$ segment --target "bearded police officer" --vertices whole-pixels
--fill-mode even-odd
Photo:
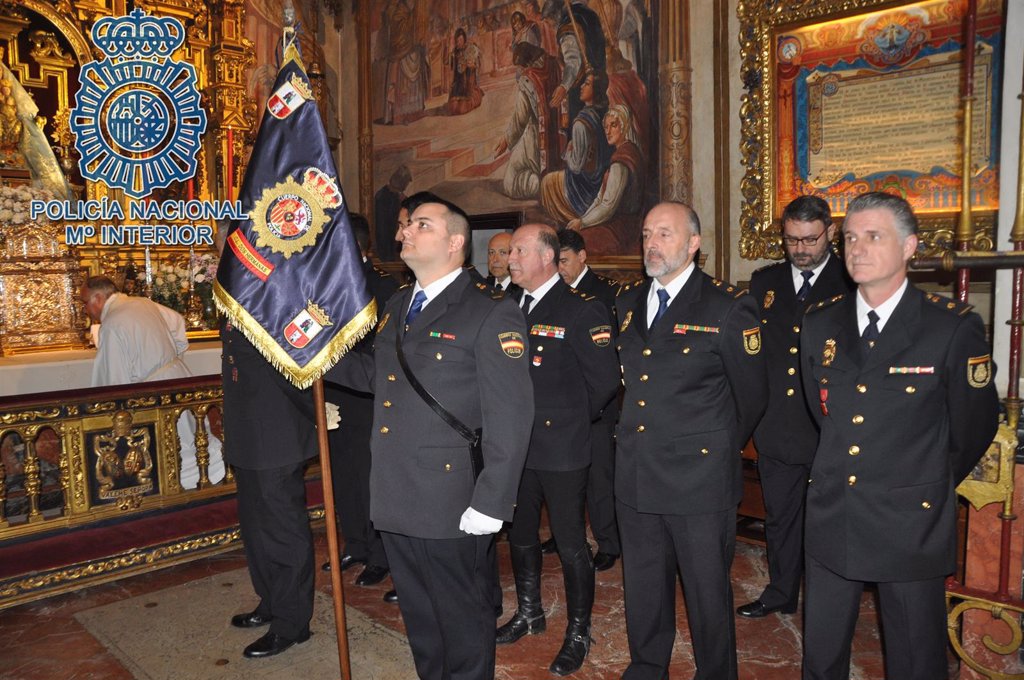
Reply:
[[[754,433],[758,459],[758,469],[764,500],[769,582],[757,599],[738,608],[736,613],[749,618],[759,618],[776,611],[791,613],[796,612],[803,565],[803,531],[804,501],[811,462],[818,441],[818,431],[802,397],[798,351],[803,314],[807,306],[848,291],[851,287],[842,262],[830,249],[835,230],[828,204],[816,196],[802,196],[789,203],[782,215],[782,241],[787,260],[756,271],[751,279],[750,292],[760,309],[765,357],[768,368],[769,400],[766,412]]]
[[[736,510],[742,492],[740,452],[765,408],[767,391],[758,317],[753,299],[696,269],[695,257],[701,242],[699,219],[691,207],[678,203],[661,203],[648,212],[643,225],[644,264],[651,280],[625,287],[615,303],[621,327],[617,343],[625,384],[622,412],[617,430],[615,485],[623,554],[626,619],[631,661],[623,676],[624,680],[661,680],[667,676],[675,633],[675,588],[677,568],[682,577],[698,679],[707,680],[736,680],[737,672],[733,603],[730,573],[735,548]]]
[[[806,499],[806,593],[803,679],[808,680],[844,680],[849,677],[850,649],[864,582],[878,582],[887,678],[934,680],[947,677],[944,578],[956,568],[957,484],[968,474],[992,440],[997,424],[997,394],[991,382],[993,366],[981,319],[965,305],[921,291],[907,281],[907,262],[917,249],[917,221],[907,201],[885,193],[867,193],[850,202],[843,226],[846,265],[858,291],[817,305],[806,313],[801,342],[805,395],[821,431]]]

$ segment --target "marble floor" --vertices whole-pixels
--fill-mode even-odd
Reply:
[[[113,680],[133,678],[133,673],[77,620],[75,614],[134,597],[145,595],[245,567],[241,550],[25,605],[0,612],[0,680]],[[737,620],[737,634],[740,677],[745,680],[795,680],[799,678],[801,615],[772,615],[762,620]],[[566,619],[561,574],[556,555],[544,557],[543,596],[548,618],[548,631],[497,650],[497,677],[502,680],[552,679],[547,667],[559,647]],[[619,564],[610,570],[598,573],[593,630],[595,641],[587,662],[574,678],[599,680],[619,678],[628,661],[622,598],[622,572]],[[854,643],[852,680],[870,680],[883,678],[877,618],[872,594],[865,595]],[[375,587],[354,586],[358,568],[343,573],[346,603],[376,623],[400,633],[404,633],[398,607],[382,602],[381,595],[391,587],[390,579]],[[766,564],[762,547],[739,543],[732,574],[737,605],[757,596],[766,579]],[[677,601],[677,637],[670,677],[688,680],[694,672],[681,593]],[[515,596],[505,542],[499,544],[504,594],[505,620],[515,609]],[[152,624],[165,632],[176,627],[191,635],[195,624],[186,617],[165,617],[154,607]],[[240,649],[223,649],[223,663],[252,663],[253,676],[265,677],[257,661],[243,661]],[[317,535],[317,564],[326,559],[326,540],[322,529]],[[330,596],[330,575],[317,571],[317,589]],[[410,666],[408,675],[392,672],[397,680],[409,680],[416,675]],[[250,600],[238,601],[237,612],[255,604]]]

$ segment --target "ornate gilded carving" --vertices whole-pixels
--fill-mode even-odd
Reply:
[[[166,493],[177,493],[181,491],[179,472],[179,458],[180,444],[177,432],[177,422],[183,409],[169,409],[161,411],[162,425],[160,436],[161,467],[163,471],[162,481]]]
[[[975,658],[963,645],[960,639],[960,618],[972,610],[983,611],[1006,626],[1009,632],[1009,640],[1005,643],[999,643],[990,635],[985,635],[982,639],[982,644],[989,650],[1000,655],[1014,654],[1020,646],[1023,638],[1020,620],[1024,610],[1017,602],[997,602],[966,595],[947,593],[947,626],[949,640],[958,657],[971,668],[985,677],[1000,680],[1024,680],[1024,674],[1007,674],[1000,670],[987,667],[983,662]]]
[[[157,401],[156,397],[151,396],[140,398],[131,398],[126,401],[127,408],[131,409],[155,406]]]
[[[102,500],[119,500],[121,510],[138,508],[140,503],[130,497],[144,495],[153,490],[151,475],[153,463],[150,453],[150,432],[143,428],[133,428],[133,416],[129,411],[119,410],[112,416],[112,429],[95,437],[92,454],[95,458],[94,474],[99,485],[98,497]],[[126,504],[124,499],[131,499]]]
[[[661,167],[660,171],[661,183],[660,192],[663,200],[673,200],[692,203],[693,181],[692,173],[693,163],[691,144],[691,115],[692,97],[689,40],[678,39],[689,32],[689,0],[671,0],[661,4],[660,34],[659,38],[660,88]]]
[[[66,422],[61,424],[60,432],[63,442],[62,452],[66,452],[69,463],[70,473],[70,492],[65,490],[65,497],[69,504],[69,516],[84,513],[88,510],[86,469],[86,458],[83,452],[82,428],[79,422]]]
[[[13,424],[23,422],[30,422],[38,420],[47,420],[57,418],[61,413],[60,407],[53,407],[51,408],[30,410],[14,412],[7,412],[0,414],[0,423],[7,424]]]
[[[38,426],[31,426],[21,431],[24,440],[25,450],[25,456],[23,465],[24,487],[29,503],[27,520],[30,524],[42,521],[39,502],[41,489],[40,468],[39,460],[35,450],[35,436],[38,432]]]
[[[85,407],[86,412],[93,414],[114,410],[117,406],[115,401],[107,401],[105,402],[98,402],[91,404],[87,404]]]
[[[202,489],[211,486],[208,472],[209,468],[210,457],[208,449],[209,439],[206,430],[205,421],[209,405],[204,403],[192,412],[196,420],[195,439],[196,457],[199,474],[198,488]]]

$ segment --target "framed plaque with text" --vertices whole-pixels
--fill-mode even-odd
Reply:
[[[888,191],[906,197],[922,221],[924,250],[935,251],[950,247],[955,217],[963,205],[961,174],[962,142],[963,25],[966,3],[959,0],[926,0],[911,3],[823,0],[786,3],[782,9],[766,10],[763,3],[742,1],[739,11],[745,28],[740,32],[745,93],[741,110],[743,159],[746,169],[743,184],[741,255],[749,259],[782,256],[776,224],[785,206],[799,195],[814,194],[826,200],[839,218],[855,196],[870,191]],[[978,5],[972,125],[972,170],[970,203],[977,217],[976,249],[992,249],[991,228],[998,205],[998,123],[1002,45],[1002,2],[979,0]]]

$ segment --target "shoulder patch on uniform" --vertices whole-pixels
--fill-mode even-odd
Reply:
[[[404,283],[406,284],[401,285],[398,290],[402,290],[411,286],[413,284],[409,283]]]
[[[969,357],[967,367],[969,385],[974,388],[982,388],[987,386],[990,382],[992,376],[991,359],[991,355],[987,354],[979,357]]]
[[[589,329],[589,333],[595,345],[599,347],[605,347],[609,345],[611,340],[611,333],[612,329],[610,325],[601,325]]]
[[[973,309],[972,305],[960,302],[954,299],[932,293],[925,293],[926,300],[937,307],[953,313],[959,316],[964,316]]]
[[[760,326],[749,329],[743,330],[743,342],[745,351],[751,355],[756,355],[760,352],[761,346]]]
[[[743,288],[745,289],[739,289],[737,290],[730,286],[727,290],[727,292],[732,292],[736,290],[734,297],[739,298],[749,293],[749,289]]]
[[[522,334],[516,331],[511,331],[498,334],[498,339],[503,353],[510,358],[517,359],[524,355],[525,349],[525,343]]]

